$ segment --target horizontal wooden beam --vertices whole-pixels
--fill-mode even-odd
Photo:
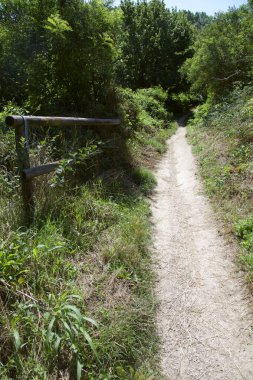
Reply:
[[[49,116],[51,117],[37,116],[19,116],[13,115],[15,116],[7,116],[5,120],[7,126],[14,127],[22,126],[26,119],[28,126],[32,127],[41,126],[50,126],[55,127],[62,126],[66,127],[71,126],[120,126],[120,119],[116,118],[112,119],[86,118],[64,117],[57,117]]]
[[[56,162],[50,163],[43,165],[26,169],[23,170],[24,175],[26,180],[28,180],[39,176],[45,174],[49,173],[57,169],[58,166],[59,168],[60,162],[58,161]]]

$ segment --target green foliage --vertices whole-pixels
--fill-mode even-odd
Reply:
[[[1,319],[2,331],[1,339],[8,335],[4,350],[0,351],[2,366],[0,370],[1,377],[13,374],[10,378],[54,378],[57,371],[78,379],[84,371],[91,379],[102,374],[116,379],[116,367],[125,366],[138,360],[138,353],[146,351],[143,340],[150,341],[151,318],[146,331],[142,325],[143,338],[137,333],[142,319],[149,321],[149,300],[144,301],[142,287],[150,283],[148,267],[149,259],[147,248],[148,240],[147,217],[149,212],[147,204],[141,199],[122,199],[120,204],[110,199],[101,183],[99,192],[96,185],[92,188],[84,187],[82,193],[73,201],[61,199],[61,210],[57,220],[47,222],[42,228],[16,233],[10,238],[1,242],[1,296],[3,300],[8,294],[8,301]],[[93,316],[87,318],[88,288],[79,292],[75,286],[77,279],[93,277],[91,283],[94,300],[91,307]],[[118,300],[116,306],[110,307],[108,303],[114,298],[114,294],[103,295],[112,281],[122,284],[123,298]],[[140,293],[136,300],[137,305],[142,304],[142,308],[135,311],[135,307],[125,306],[126,299],[130,299],[131,289]],[[94,319],[99,321],[99,327],[95,324]],[[91,248],[96,255],[89,253]],[[99,262],[104,264],[101,268]]]
[[[86,325],[93,325],[97,326],[95,321],[84,316],[75,304],[79,296],[65,294],[63,293],[57,300],[54,294],[49,294],[46,308],[36,303],[29,302],[17,304],[17,312],[14,313],[12,332],[15,349],[15,370],[19,371],[19,378],[26,378],[28,370],[32,376],[40,375],[36,366],[32,372],[27,366],[29,366],[24,356],[25,352],[24,347],[28,348],[32,343],[32,338],[37,341],[37,344],[41,344],[41,348],[45,356],[45,360],[52,364],[57,357],[59,365],[59,360],[67,349],[71,356],[71,361],[76,364],[77,372],[76,378],[80,380],[80,367],[83,367],[84,363],[85,342],[87,342],[87,346],[92,350],[95,356],[97,356],[93,342],[87,331]],[[41,375],[46,377],[46,370],[40,367]],[[13,365],[10,360],[9,365]],[[23,327],[20,323],[24,323]],[[28,338],[25,334],[29,334]]]
[[[177,70],[189,55],[189,47],[191,43],[193,34],[192,27],[183,13],[175,10],[167,10],[164,3],[159,0],[153,0],[149,2],[143,1],[136,3],[130,0],[126,0],[121,3],[121,7],[123,14],[123,32],[119,44],[121,51],[121,60],[118,61],[116,68],[116,74],[118,82],[122,85],[130,87],[135,89],[161,85],[165,89],[173,86],[180,87],[180,79]]]
[[[253,117],[253,98],[250,98],[243,107],[243,111],[247,116],[248,117]]]
[[[54,306],[50,312],[46,312],[44,316],[47,327],[45,341],[46,350],[49,357],[51,356],[55,358],[59,351],[61,345],[70,346],[69,350],[75,359],[77,368],[77,380],[80,380],[81,376],[81,371],[85,363],[85,352],[84,347],[86,342],[89,347],[97,358],[97,353],[91,337],[84,325],[88,323],[97,327],[96,323],[93,319],[83,316],[79,309],[75,306],[73,302],[77,297],[76,295],[68,295],[64,294],[58,299],[53,295],[48,299],[49,308],[51,305],[51,299],[52,297]],[[81,297],[79,297],[80,301]]]
[[[200,98],[200,97],[191,92],[181,92],[179,93],[175,93],[170,96],[170,106],[173,106],[174,111],[178,113],[181,117],[182,114],[188,113],[190,109],[192,109],[195,104],[199,104]]]
[[[125,368],[119,367],[117,368],[117,372],[119,379],[126,380],[153,380],[155,379],[154,376],[147,376],[143,373],[140,371],[136,371],[131,367],[128,368],[128,370],[123,369]]]
[[[61,362],[65,352],[69,352],[69,358],[64,365],[68,367],[74,362],[83,364],[85,340],[89,348],[96,354],[92,340],[85,325],[96,324],[93,320],[85,317],[82,311],[76,306],[78,302],[81,306],[81,298],[75,294],[69,292],[74,289],[70,282],[76,277],[77,272],[71,261],[72,252],[70,247],[62,235],[60,229],[49,222],[39,231],[33,230],[16,233],[6,241],[1,241],[1,248],[0,263],[2,276],[1,281],[1,297],[8,295],[9,312],[2,316],[1,322],[5,332],[11,329],[14,341],[15,351],[11,356],[11,341],[7,342],[7,353],[1,352],[2,361],[5,365],[4,370],[19,373],[19,378],[26,378],[30,376],[40,376],[35,367],[32,371],[30,366],[38,353],[37,348],[40,352],[40,360],[42,364],[40,368],[45,377],[46,372],[45,363],[50,367],[54,362],[53,367],[62,366]],[[54,364],[56,356],[59,360]]]
[[[187,59],[181,71],[187,76],[192,85],[192,89],[200,93],[204,96],[208,95],[215,103],[230,91],[235,83],[240,82],[245,84],[249,82],[252,74],[253,51],[252,38],[253,31],[252,26],[253,16],[247,7],[243,6],[238,9],[231,9],[226,13],[221,13],[217,14],[212,23],[204,28],[199,34],[194,45],[194,54],[192,58]]]
[[[140,280],[143,275],[145,276],[144,266],[139,262],[145,258],[147,254],[146,245],[149,240],[147,224],[143,218],[138,218],[138,213],[141,215],[147,215],[149,211],[145,202],[140,201],[133,204],[134,209],[130,210],[124,207],[121,207],[121,214],[122,220],[118,221],[117,225],[111,227],[107,234],[104,235],[100,241],[103,253],[103,257],[110,270],[114,270],[117,269],[117,278],[127,279]],[[113,229],[115,237],[110,245],[106,244],[111,234]]]
[[[242,247],[244,248],[251,253],[251,257],[252,256],[253,250],[253,216],[251,215],[250,217],[244,220],[239,221],[236,225],[235,230],[236,230],[236,234],[241,240]]]
[[[120,217],[120,211],[115,203],[103,199],[103,187],[101,182],[94,182],[91,190],[85,187],[81,191],[81,197],[75,197],[69,205],[62,211],[61,218],[63,219],[65,228],[69,238],[74,241],[77,249],[89,250],[95,243],[98,235],[108,228],[112,224],[118,222]]]
[[[134,178],[138,186],[140,186],[140,187],[144,194],[148,194],[152,191],[156,184],[157,183],[154,175],[151,171],[145,168],[139,168],[134,171]]]
[[[151,379],[156,365],[154,358],[157,347],[157,340],[154,329],[153,301],[150,289],[153,282],[150,266],[148,225],[149,207],[142,197],[150,193],[156,182],[152,173],[146,168],[155,153],[165,151],[167,137],[172,133],[171,118],[166,109],[167,95],[160,85],[167,87],[175,84],[178,68],[187,56],[192,30],[185,16],[175,11],[167,11],[159,1],[133,6],[138,12],[132,26],[127,24],[123,8],[115,9],[100,1],[17,0],[2,0],[0,10],[0,34],[1,112],[0,121],[0,265],[1,275],[0,288],[1,324],[0,375],[1,379],[55,379],[59,378],[84,379]],[[50,175],[34,180],[35,194],[35,216],[33,225],[27,229],[20,225],[21,215],[14,132],[5,127],[3,121],[7,114],[43,113],[47,115],[114,116],[118,109],[122,117],[122,128],[107,135],[106,131],[80,131],[74,128],[63,132],[61,128],[30,130],[30,153],[32,165],[63,159],[54,176]],[[144,51],[143,62],[150,58],[150,65],[145,66],[144,88],[151,82],[157,87],[136,90],[119,89],[119,108],[114,85],[114,74],[123,68],[122,84],[127,82],[131,65],[137,63],[136,54],[130,63],[126,59],[127,32],[140,21],[138,38]],[[152,27],[151,33],[147,28],[140,30],[147,21],[146,10]],[[128,51],[133,52],[133,41]]]
[[[209,102],[197,108],[188,131],[191,140],[200,159],[200,166],[207,192],[214,200],[215,207],[222,217],[225,223],[225,230],[233,234],[239,239],[242,249],[241,260],[249,278],[249,282],[252,283],[253,275],[253,261],[252,257],[253,247],[253,222],[252,215],[253,211],[252,198],[253,191],[252,184],[253,141],[252,126],[251,101],[252,97],[252,86],[250,85],[243,88],[237,87],[221,103],[214,105]]]
[[[139,105],[142,110],[142,112],[145,111],[145,113],[149,115],[155,120],[161,120],[166,121],[168,116],[168,114],[165,108],[165,103],[167,99],[167,94],[163,91],[161,87],[155,87],[151,88],[145,89],[140,89],[136,91],[137,99]]]
[[[91,160],[93,158],[97,155],[101,154],[101,150],[99,146],[102,142],[95,144],[91,144],[87,143],[86,146],[78,149],[74,152],[69,154],[69,158],[65,158],[60,160],[60,164],[56,170],[54,176],[51,181],[51,186],[54,187],[57,185],[65,183],[66,176],[71,173],[77,174],[78,169],[81,170],[85,170],[88,164]]]
[[[205,27],[205,26],[209,24],[213,21],[213,17],[208,15],[204,12],[198,12],[194,13],[190,11],[182,10],[182,11],[187,18],[190,22],[192,24],[198,29],[201,29]]]
[[[59,13],[58,12],[56,13],[51,15],[47,20],[47,24],[45,27],[46,29],[55,34],[61,36],[59,37],[63,37],[65,31],[73,31],[72,29],[66,20],[62,19]]]
[[[166,109],[165,104],[167,97],[166,92],[160,87],[154,87],[146,89],[140,89],[134,92],[132,89],[120,89],[120,98],[121,110],[120,110],[125,130],[130,134],[135,130],[146,129],[150,131],[155,128],[160,129],[167,126],[167,123],[170,117]]]
[[[125,135],[129,137],[128,146],[133,156],[141,161],[142,161],[141,157],[138,158],[140,152],[144,146],[150,148],[151,152],[154,150],[160,154],[166,152],[166,141],[175,131],[176,126],[171,122],[172,116],[166,109],[167,93],[160,87],[153,87],[146,89],[140,89],[136,91],[129,89],[120,89],[119,93],[120,97],[120,112]],[[143,166],[143,161],[139,164]]]
[[[253,217],[251,214],[248,218],[241,220],[235,224],[235,232],[238,238],[240,239],[241,245],[243,249],[243,253],[241,257],[242,262],[245,266],[247,269],[249,277],[249,279],[252,283],[253,275]]]
[[[120,89],[119,92],[120,114],[121,118],[125,131],[127,135],[131,135],[133,131],[133,130],[138,128],[140,123],[140,113],[141,111],[140,106],[136,100],[136,97],[131,89],[127,88],[125,89]]]
[[[167,136],[172,133],[165,108],[166,94],[160,87],[135,91],[125,89],[121,91],[121,111],[124,118],[122,129],[104,137],[94,134],[81,135],[73,129],[70,134],[61,131],[36,129],[36,134],[31,139],[31,162],[45,162],[65,155],[55,176],[41,177],[35,183],[35,217],[33,226],[27,229],[20,226],[19,207],[19,186],[14,155],[14,132],[1,128],[2,139],[0,188],[1,194],[0,262],[1,278],[0,284],[1,316],[0,352],[0,377],[4,379],[41,379],[67,377],[74,379],[120,379],[119,372],[127,378],[148,379],[155,373],[156,378],[154,355],[157,349],[157,340],[154,329],[151,289],[153,279],[150,267],[148,222],[149,208],[143,197],[156,185],[154,175],[144,167],[143,157],[149,147],[149,160],[156,150],[165,150]],[[27,111],[9,103],[1,117],[7,112],[23,114]],[[98,166],[95,158],[103,154],[103,159]]]
[[[115,111],[116,106],[112,81],[112,66],[115,53],[112,37],[118,20],[118,15],[108,8],[101,2],[95,0],[88,3],[78,0],[68,2],[32,0],[18,1],[5,0],[1,2],[0,17],[0,23],[1,31],[0,36],[1,56],[0,60],[1,86],[1,98],[2,104],[14,100],[20,105],[25,105],[32,112],[63,114],[87,113],[85,116],[102,113],[105,115]],[[11,67],[8,62],[12,62]]]

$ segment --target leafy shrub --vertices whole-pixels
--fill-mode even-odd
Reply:
[[[201,96],[197,96],[194,94],[190,92],[181,92],[179,93],[175,93],[170,96],[169,97],[169,101],[170,109],[173,109],[176,113],[181,115],[181,114],[189,112],[189,111],[194,105],[198,104],[202,100]]]
[[[251,282],[253,279],[253,215],[251,215],[251,216],[238,222],[237,223],[235,227],[235,232],[237,236],[240,240],[243,251],[241,256],[241,260],[244,265],[247,269],[248,273],[248,277]]]
[[[236,234],[239,238],[241,241],[242,247],[246,249],[248,251],[253,255],[253,215],[248,218],[243,220],[241,220],[237,223],[235,228]]]
[[[162,120],[166,122],[168,114],[164,106],[167,96],[166,92],[164,91],[160,88],[154,87],[156,88],[146,89],[141,89],[136,91],[136,95],[139,106],[140,105],[141,109],[145,110],[151,117],[155,119],[156,118]]]
[[[159,103],[164,104],[166,101],[168,97],[168,95],[166,91],[160,86],[156,86],[154,87],[153,87],[142,89],[137,90],[138,93],[143,94],[143,95],[158,101]]]
[[[165,108],[165,102],[167,98],[166,92],[159,87],[153,87],[155,88],[137,90],[136,92],[130,89],[120,89],[119,93],[120,95],[120,111],[123,122],[124,128],[131,134],[134,130],[138,130],[146,127],[158,129],[167,126],[167,122],[169,118],[169,116]]]
[[[124,88],[126,89],[120,89],[119,92],[119,100],[120,108],[119,110],[123,126],[125,130],[128,135],[132,135],[133,131],[139,128],[140,126],[140,121],[139,119],[141,110],[133,91],[128,88]]]

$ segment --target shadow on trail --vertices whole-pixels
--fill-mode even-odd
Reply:
[[[189,119],[192,119],[190,118],[194,115],[193,114],[192,112],[188,112],[188,113],[178,118],[177,122],[178,122],[179,127],[183,128],[187,126],[186,125]]]

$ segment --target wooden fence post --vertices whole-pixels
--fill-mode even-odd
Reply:
[[[111,126],[116,127],[120,125],[120,119],[116,118],[110,119],[63,117],[57,117],[51,116],[47,117],[41,116],[27,116],[11,115],[6,117],[6,122],[7,126],[15,128],[16,143],[16,147],[19,163],[21,180],[22,198],[23,196],[24,210],[25,224],[30,225],[33,220],[34,210],[33,187],[32,178],[52,172],[60,165],[60,161],[49,163],[31,168],[30,165],[29,151],[28,130],[28,122],[30,127],[58,127],[95,126],[104,127]]]
[[[28,136],[28,125],[27,121],[25,117],[23,117],[23,124],[15,127],[16,145],[17,152],[19,164],[20,175],[22,196],[24,205],[24,221],[26,225],[32,224],[34,207],[32,181],[31,179],[27,179],[25,175],[24,170],[30,168],[29,145]]]

